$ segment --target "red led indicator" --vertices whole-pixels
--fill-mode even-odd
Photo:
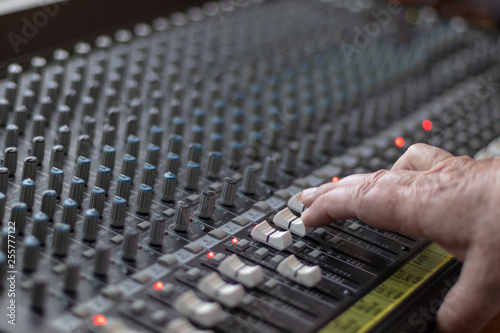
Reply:
[[[238,244],[238,239],[237,238],[233,238],[232,241],[232,243],[236,244],[237,242]]]
[[[107,320],[105,316],[100,314],[98,314],[94,316],[93,321],[94,325],[99,326],[105,325],[107,322]]]
[[[424,120],[422,123],[422,128],[426,131],[431,131],[433,127],[433,125],[431,121],[429,120]]]
[[[404,138],[400,137],[397,137],[395,140],[395,144],[396,146],[401,148],[402,147],[405,145],[405,141]]]
[[[164,288],[164,284],[160,281],[158,281],[153,284],[153,288],[156,290],[162,290]]]
[[[341,179],[340,178],[336,176],[332,178],[332,182],[337,182]]]
[[[208,258],[213,258],[215,255],[215,253],[213,252],[208,252],[207,255]]]

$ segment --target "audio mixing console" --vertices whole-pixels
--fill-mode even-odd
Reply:
[[[301,190],[356,173],[369,172],[390,167],[411,143],[422,142],[440,146],[455,154],[471,156],[500,134],[497,84],[500,74],[496,37],[469,27],[461,19],[442,20],[429,8],[412,18],[403,7],[385,2],[296,0],[242,1],[213,2],[146,23],[138,23],[133,30],[120,29],[112,36],[103,35],[92,42],[78,42],[72,50],[56,49],[51,57],[34,56],[27,67],[12,62],[0,84],[0,135],[3,139],[0,172],[0,217],[2,222],[0,264],[1,332],[340,332],[409,332],[432,328],[432,320],[420,312],[431,312],[458,274],[460,264],[441,248],[427,241],[372,228],[357,220],[339,221],[322,228],[306,228],[301,220]]]

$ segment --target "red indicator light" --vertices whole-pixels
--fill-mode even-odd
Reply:
[[[431,131],[433,127],[433,125],[431,121],[429,120],[424,120],[422,123],[422,128],[426,131]]]
[[[105,316],[100,314],[98,314],[94,316],[93,321],[94,325],[99,326],[105,325],[107,322],[107,320]]]
[[[404,146],[405,145],[405,141],[404,138],[400,137],[397,137],[395,140],[395,145],[400,148]]]
[[[215,253],[213,252],[208,252],[207,255],[208,258],[213,258],[215,255]]]
[[[236,244],[237,242],[238,244],[238,239],[237,238],[233,238],[232,241],[232,243]]]
[[[340,178],[336,176],[332,178],[332,182],[337,182],[341,179]]]
[[[162,290],[164,288],[164,284],[160,281],[158,281],[153,284],[153,288],[156,290]]]

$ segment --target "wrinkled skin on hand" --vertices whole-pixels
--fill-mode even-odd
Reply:
[[[329,224],[334,220],[342,220],[355,217],[375,227],[402,233],[415,237],[430,239],[449,251],[464,264],[458,281],[448,294],[438,313],[438,332],[478,332],[500,309],[500,159],[489,159],[476,161],[468,157],[456,157],[443,150],[423,144],[417,144],[410,147],[404,155],[396,162],[391,170],[382,170],[369,174],[352,175],[334,183],[329,183],[317,188],[305,190],[302,197],[307,209],[302,216],[304,223],[310,226],[320,226]]]

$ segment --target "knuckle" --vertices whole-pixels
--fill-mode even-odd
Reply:
[[[382,169],[372,174],[368,180],[360,185],[357,189],[355,194],[354,194],[357,199],[360,200],[365,199],[368,195],[368,194],[372,193],[374,189],[381,180],[383,178],[387,176],[388,174],[388,170]]]
[[[381,169],[373,173],[371,177],[368,182],[375,183],[379,182],[382,178],[387,176],[389,172],[389,171],[385,169]]]
[[[429,147],[427,144],[421,143],[414,143],[416,144],[412,144],[407,150],[408,153],[412,154],[419,153],[423,150],[428,148]]]
[[[324,184],[320,187],[322,191],[321,192],[321,193],[325,193],[330,191],[334,189],[336,184],[335,182],[330,182],[325,184]]]

